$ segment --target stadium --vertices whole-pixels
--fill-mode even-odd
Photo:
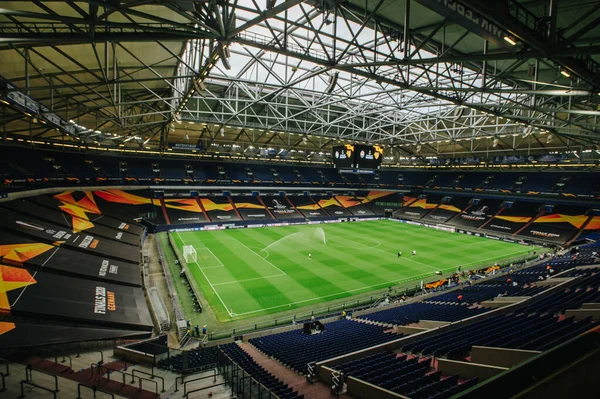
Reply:
[[[158,1],[108,0],[3,1],[0,12],[0,393],[6,398],[190,398],[357,399],[532,398],[597,397],[600,384],[600,232],[600,1],[567,0],[314,0]]]

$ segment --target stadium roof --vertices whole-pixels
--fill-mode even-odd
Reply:
[[[133,1],[65,1],[4,1],[0,9],[0,75],[10,83],[3,97],[14,91],[46,107],[37,112],[4,98],[10,105],[2,108],[6,138],[84,143],[94,146],[165,150],[177,143],[199,144],[210,152],[252,155],[265,146],[298,158],[326,159],[332,144],[347,142],[366,142],[386,146],[386,162],[392,164],[408,157],[486,157],[561,152],[597,152],[600,139],[598,124],[600,96],[600,1],[568,0],[449,1],[425,0],[341,0]]]

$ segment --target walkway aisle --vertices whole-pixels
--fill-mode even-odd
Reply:
[[[345,394],[336,397],[330,394],[330,389],[325,383],[319,382],[311,384],[306,381],[306,377],[295,372],[289,369],[274,359],[270,358],[259,351],[255,347],[248,343],[239,343],[238,345],[254,359],[254,361],[264,368],[270,373],[296,391],[301,395],[304,395],[305,399],[326,399],[335,398],[350,399],[351,397]]]

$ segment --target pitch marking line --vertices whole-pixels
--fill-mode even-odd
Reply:
[[[388,286],[391,284],[396,284],[399,279],[395,279],[390,281],[384,282],[369,286],[362,287],[354,289],[336,293],[327,295],[294,302],[284,304],[266,308],[259,309],[247,312],[241,313],[236,313],[236,316],[240,316],[264,311],[297,304],[308,302],[343,294],[382,286]],[[414,280],[418,277],[425,276],[432,276],[428,275],[419,274],[411,277],[407,277],[407,279]]]
[[[210,266],[205,268],[214,268],[225,267],[225,266],[215,254],[207,247],[203,247],[205,248],[200,248],[206,250],[213,256],[211,257],[213,257],[219,262],[220,266]]]
[[[220,301],[231,318],[233,316],[231,312],[226,305],[214,287],[212,283],[208,278],[203,269],[198,265],[197,261],[195,262],[194,262],[205,278],[211,287],[213,291]],[[184,240],[183,240],[180,235],[178,231],[177,234],[183,245],[186,245]]]
[[[286,276],[286,274],[275,274],[277,275],[264,276],[253,278],[232,281],[219,283],[215,283],[214,286],[226,285],[240,283],[250,281],[266,279],[278,277]]]
[[[505,254],[499,255],[501,256],[492,257],[485,259],[479,260],[465,264],[461,265],[462,266],[469,266],[478,263],[482,263],[489,260],[495,259],[495,258],[500,261],[506,260],[510,257],[514,255],[519,255],[527,253],[524,251],[517,251],[519,252],[514,252],[507,255]]]
[[[258,254],[253,250],[234,237],[230,237],[232,238],[255,255],[257,257],[271,265],[272,267],[276,269],[284,275],[286,275],[286,273],[282,270],[269,261]]]
[[[375,247],[370,246],[357,241],[351,240],[347,238],[339,236],[334,236],[334,238],[340,238],[347,241],[364,246],[377,251],[390,255],[397,255],[397,254],[379,249]],[[439,268],[417,261],[407,257],[403,257],[402,259],[405,259],[410,261],[427,267],[436,270],[440,270]]]

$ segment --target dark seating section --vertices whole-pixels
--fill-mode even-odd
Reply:
[[[290,387],[269,373],[262,367],[257,364],[244,350],[234,343],[219,346],[220,350],[249,374],[250,376],[263,385],[271,392],[281,399],[288,399],[303,398],[303,395],[298,396],[297,392],[293,391]]]
[[[404,354],[398,355],[392,352],[384,351],[367,357],[334,366],[336,370],[342,371],[345,377],[351,376],[400,394],[414,398],[447,398],[475,385],[478,381],[478,377],[458,384],[458,374],[445,377],[441,376],[441,372],[431,370],[429,364],[431,359],[408,356]]]
[[[477,345],[520,349],[543,350],[548,349],[583,332],[588,330],[600,322],[593,322],[588,318],[576,322],[572,317],[566,318],[557,314],[567,309],[577,309],[584,303],[600,301],[600,274],[599,269],[590,269],[584,272],[574,281],[568,284],[566,288],[540,296],[510,314],[491,317],[454,330],[416,341],[404,346],[403,350],[425,355],[444,356],[452,358],[458,358],[467,356],[473,345]]]
[[[453,322],[480,314],[490,310],[487,308],[482,308],[478,307],[472,308],[466,305],[454,304],[437,304],[420,302],[383,310],[361,316],[359,317],[362,319],[397,325],[405,325],[418,322],[421,320],[429,320]]]
[[[575,321],[571,318],[563,319],[550,315],[540,316],[536,314],[528,315],[524,314],[496,316],[438,335],[413,342],[403,347],[403,351],[408,351],[425,355],[442,356],[450,358],[464,358],[468,355],[473,345],[520,349],[541,350],[551,347],[570,338],[575,335],[593,328],[598,322],[592,323],[590,319]]]
[[[211,347],[207,348],[200,348],[193,350],[187,351],[187,367],[185,366],[182,352],[166,359],[159,360],[159,367],[170,370],[182,371],[184,370],[201,370],[211,368],[217,363],[218,349],[217,347]]]
[[[433,190],[477,190],[494,193],[514,192],[532,196],[548,194],[560,195],[573,194],[591,195],[600,192],[600,183],[590,184],[590,172],[579,171],[565,172],[519,172],[507,171],[499,172],[431,171],[379,170],[377,174],[367,175],[338,174],[333,168],[323,170],[319,167],[279,164],[269,164],[269,158],[262,162],[233,163],[195,160],[164,157],[159,160],[153,157],[135,156],[121,156],[61,152],[15,146],[1,146],[0,151],[0,178],[7,181],[3,188],[9,190],[17,190],[58,184],[78,185],[85,181],[103,184],[150,182],[165,184],[195,184],[268,185],[295,184],[311,186],[415,188]],[[22,159],[27,159],[27,164],[23,165]]]
[[[276,358],[284,364],[299,372],[305,373],[309,362],[324,360],[400,338],[404,335],[386,332],[383,327],[349,320],[341,320],[325,324],[325,329],[322,333],[309,335],[303,333],[302,329],[251,339],[249,342],[261,351],[268,355]]]
[[[579,308],[584,303],[596,303],[600,301],[600,293],[598,290],[600,286],[600,269],[594,269],[586,272],[582,272],[578,279],[569,284],[567,288],[552,293],[546,296],[532,300],[532,302],[527,304],[523,311],[534,311],[540,314],[545,313],[553,314],[563,312],[567,309],[572,309]]]
[[[515,287],[511,284],[507,284],[506,281],[509,276],[499,276],[496,280],[463,288],[459,290],[442,294],[429,299],[425,300],[426,303],[458,303],[458,295],[463,294],[462,302],[469,304],[473,304],[492,299],[500,294],[508,294],[505,296],[532,296],[548,288],[546,287],[524,287],[520,285]],[[520,284],[523,283],[511,276],[511,280],[516,281]]]

